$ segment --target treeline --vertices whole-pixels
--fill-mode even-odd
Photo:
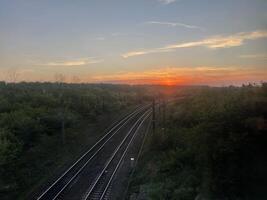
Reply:
[[[253,199],[262,200],[267,199],[266,189],[267,187],[267,161],[266,157],[267,147],[267,84],[263,83],[261,86],[251,85],[245,85],[241,87],[205,88],[194,90],[194,95],[167,106],[165,111],[163,106],[157,116],[157,128],[155,134],[150,137],[134,178],[131,183],[129,198],[134,199],[175,199],[179,200],[230,199]]]
[[[149,99],[149,95],[143,87],[134,87],[125,85],[91,84],[38,83],[10,83],[0,82],[0,199],[16,199],[21,198],[49,174],[57,168],[75,157],[77,152],[78,154],[90,139],[90,129],[89,125],[96,124],[101,122],[101,128],[105,127],[105,116],[114,116],[124,110],[139,104]]]

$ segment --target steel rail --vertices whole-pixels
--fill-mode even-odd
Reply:
[[[82,171],[88,164],[97,154],[105,145],[125,124],[128,124],[126,123],[136,115],[133,115],[125,121],[109,138],[97,149],[95,153],[91,156],[90,157],[82,166],[71,178],[61,189],[54,197],[52,200],[58,199],[57,198],[66,188]],[[143,108],[144,108],[145,110],[145,106],[140,110],[142,111],[138,110],[141,112],[143,111]],[[138,114],[138,112],[134,113],[137,114]],[[94,146],[96,146],[95,144]]]
[[[121,163],[125,156],[131,144],[140,128],[151,113],[150,111],[148,114],[149,115],[146,115],[142,121],[138,126],[138,127],[135,132],[133,136],[128,144],[126,148],[117,165],[113,172],[111,177],[110,177],[108,182],[100,198],[100,200],[102,200],[104,197],[115,175],[121,164]]]
[[[151,113],[150,109],[144,113],[135,123],[128,132],[127,134],[119,145],[115,150],[103,169],[97,177],[93,184],[90,188],[90,189],[87,193],[84,199],[88,199],[88,198],[91,194],[93,190],[94,190],[100,179],[104,173],[115,156],[119,151],[121,146],[123,145],[127,138],[131,135],[132,131],[136,126],[143,118],[149,111],[149,115]],[[136,133],[135,131],[134,135]]]
[[[119,126],[120,126],[107,140],[97,151],[98,152],[100,151],[107,142],[108,141],[131,119],[137,114],[143,110],[146,109],[147,105],[145,105],[136,109],[135,111],[131,113],[127,116],[117,122],[113,123],[114,124],[115,124],[107,133],[103,136],[87,151],[74,163],[55,181],[37,198],[37,200],[41,200],[54,186],[68,174],[81,160],[90,153],[91,153],[93,149],[109,135]],[[82,167],[84,168],[88,163],[92,158],[91,156],[89,159],[89,161],[87,160],[86,164],[85,163]],[[64,185],[64,189],[59,192],[53,199],[53,200],[67,187],[65,186]],[[82,170],[78,170],[78,174],[77,172],[74,176],[76,177],[81,171]],[[71,181],[74,179],[72,176]],[[95,156],[96,154],[96,153],[92,155]],[[69,184],[70,182],[66,183]]]

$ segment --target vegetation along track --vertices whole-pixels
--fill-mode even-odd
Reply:
[[[150,106],[151,105],[144,105],[146,106],[141,106],[137,108],[137,109],[126,116],[122,119],[115,123],[111,125],[110,129],[87,151],[73,164],[58,178],[45,190],[37,197],[37,200],[53,200],[57,199],[62,192],[66,189],[83,170],[103,148],[130,120],[137,116],[141,113],[145,112]]]

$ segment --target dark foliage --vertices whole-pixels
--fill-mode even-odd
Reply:
[[[267,85],[262,83],[262,86],[257,86],[249,85],[241,87],[213,88],[205,88],[195,92],[195,95],[178,102],[176,104],[167,106],[166,115],[166,122],[162,123],[162,119],[158,114],[159,125],[155,134],[150,138],[148,147],[144,153],[143,159],[135,178],[132,182],[132,192],[147,193],[147,199],[177,199],[181,200],[204,199],[267,199],[266,191],[267,185],[267,161],[266,157],[267,147],[267,126],[266,122],[267,118]],[[167,124],[163,128],[163,124]]]
[[[0,199],[16,199],[25,195],[34,186],[47,176],[59,166],[72,160],[80,147],[85,146],[90,135],[81,132],[81,127],[85,127],[88,131],[88,124],[94,124],[100,120],[100,117],[114,113],[140,103],[150,96],[145,96],[144,87],[134,87],[123,85],[66,84],[60,83],[21,83],[17,84],[0,82]]]

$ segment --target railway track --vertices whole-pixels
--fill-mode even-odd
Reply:
[[[128,132],[127,134],[118,146],[109,159],[92,184],[83,199],[84,200],[98,200],[109,199],[109,189],[113,179],[123,160],[129,148],[137,134],[139,129],[150,115],[152,111],[148,110],[138,119]]]
[[[128,124],[137,117],[140,119],[139,115],[143,115],[144,112],[145,114],[151,105],[146,105],[138,108],[133,112],[129,114],[122,119],[112,125],[108,131],[87,151],[74,163],[56,180],[45,190],[37,197],[37,200],[51,200],[60,199],[61,195],[74,181],[83,171],[98,155],[104,147],[116,137],[118,138],[117,134]]]

